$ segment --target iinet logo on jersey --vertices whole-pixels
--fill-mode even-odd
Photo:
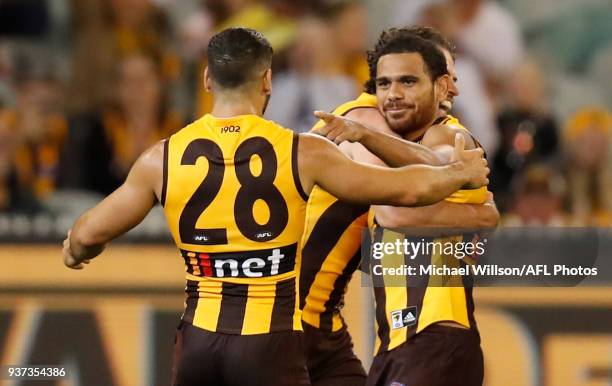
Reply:
[[[297,244],[271,249],[224,253],[210,253],[196,252],[181,250],[181,253],[185,261],[187,268],[187,272],[196,276],[222,278],[226,277],[257,278],[261,277],[279,275],[293,270],[295,263]]]
[[[271,255],[266,257],[265,259],[256,257],[246,259],[241,263],[235,259],[216,259],[214,262],[216,277],[226,277],[227,272],[229,277],[257,277],[270,276],[279,274],[280,262],[286,256],[280,252],[280,249],[273,249]]]

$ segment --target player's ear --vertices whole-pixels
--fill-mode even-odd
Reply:
[[[434,91],[438,100],[441,101],[445,100],[447,97],[448,92],[449,88],[449,84],[451,81],[450,75],[446,74],[441,76],[434,82]]]
[[[272,71],[271,69],[267,69],[264,74],[263,77],[264,77],[263,82],[263,88],[262,90],[265,95],[270,95],[272,90]]]
[[[210,78],[210,74],[207,66],[204,71],[204,86],[206,91],[208,92],[212,92],[212,79]]]

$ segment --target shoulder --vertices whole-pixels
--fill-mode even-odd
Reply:
[[[157,175],[161,173],[166,155],[169,138],[159,141],[143,152],[133,166],[133,171],[151,176]]]
[[[388,126],[384,117],[376,107],[360,107],[351,110],[343,116],[347,118],[369,126],[379,131],[387,132],[391,131]]]
[[[431,126],[426,132],[421,143],[426,146],[431,146],[445,144],[454,145],[455,139],[455,135],[459,134],[463,135],[466,141],[466,148],[475,148],[476,144],[469,132],[463,127],[449,123],[444,123]]]

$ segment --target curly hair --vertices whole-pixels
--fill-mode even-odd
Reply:
[[[417,35],[408,28],[392,28],[382,32],[373,50],[367,52],[367,59],[370,77],[365,86],[365,91],[373,95],[376,91],[377,64],[380,57],[388,54],[411,53],[419,53],[422,57],[426,65],[426,70],[432,81],[448,73],[445,57],[436,44]]]

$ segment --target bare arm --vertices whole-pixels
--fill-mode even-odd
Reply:
[[[440,160],[445,164],[452,161],[452,157],[454,149],[455,136],[458,134],[464,137],[466,145],[466,149],[472,149],[476,148],[476,144],[468,132],[459,128],[453,127],[446,125],[435,125],[427,130],[421,141],[421,144],[437,154]]]
[[[420,227],[470,228],[492,228],[498,225],[500,216],[496,206],[492,198],[486,204],[460,204],[443,201],[428,206],[416,208],[389,208],[397,210],[386,210],[386,207],[377,207],[376,217],[379,224],[384,227],[395,228]],[[382,215],[380,209],[383,208]]]
[[[461,204],[442,201],[426,207],[416,208],[403,208],[383,206],[377,206],[375,210],[378,223],[387,227],[403,227],[428,226],[474,228],[495,227],[499,221],[499,213],[492,198],[486,204]],[[470,135],[464,130],[443,125],[436,125],[429,129],[421,142],[432,149],[442,159],[446,162],[452,161],[453,155],[453,138],[459,133],[466,141],[466,147],[475,148],[476,146]]]
[[[388,166],[399,167],[414,164],[440,165],[448,163],[443,161],[437,154],[426,147],[397,137],[388,127],[384,118],[376,108],[360,108],[351,111],[343,117],[319,111],[315,112],[316,116],[324,120],[326,124],[312,132],[326,137],[337,144],[347,141],[360,143]]]
[[[64,256],[66,265],[72,268],[82,268],[81,262],[94,258],[103,251],[106,243],[126,232],[141,222],[155,204],[160,193],[162,181],[163,144],[160,142],[142,154],[132,168],[125,182],[116,190],[97,205],[80,216],[74,225],[64,245]]]
[[[488,183],[486,161],[480,158],[482,150],[463,151],[464,141],[458,142],[457,151],[458,162],[446,166],[438,167],[418,165],[394,169],[367,165],[353,162],[328,140],[312,135],[300,135],[298,162],[301,183],[306,192],[310,192],[314,184],[319,185],[333,195],[343,200],[363,204],[376,203],[388,205],[413,206],[426,205],[439,201],[458,189],[468,181],[481,185]]]

